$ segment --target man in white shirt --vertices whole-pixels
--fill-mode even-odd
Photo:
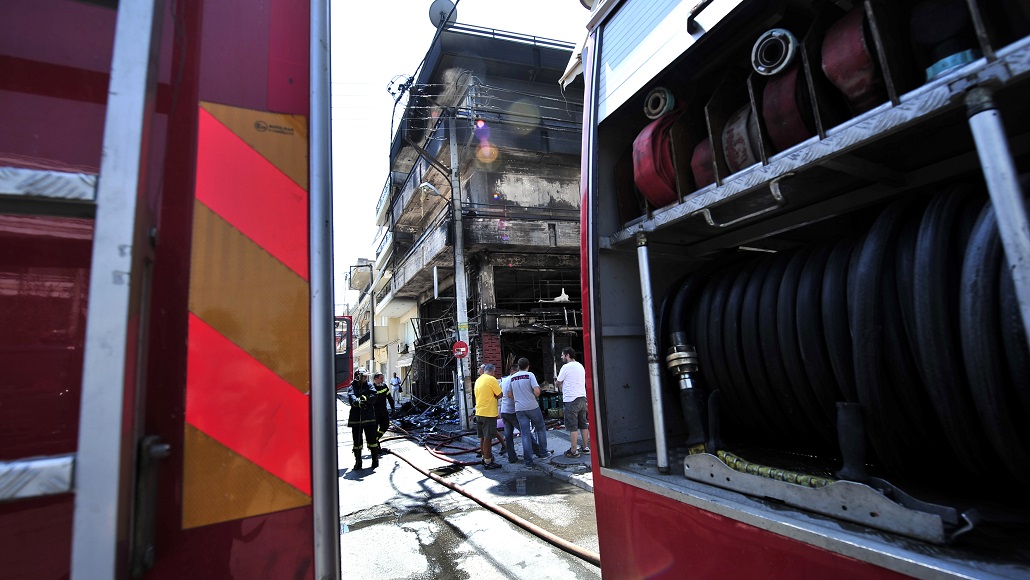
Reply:
[[[391,388],[394,399],[399,403],[400,402],[401,386],[402,382],[395,371],[390,381]]]
[[[564,406],[564,416],[566,427],[570,435],[571,446],[569,451],[565,452],[565,457],[579,457],[581,453],[589,453],[589,437],[586,402],[585,375],[585,369],[582,364],[575,360],[576,351],[569,346],[562,350],[561,358],[564,363],[556,379],[556,385],[562,390]],[[577,452],[577,445],[580,432],[582,432],[583,444]]]

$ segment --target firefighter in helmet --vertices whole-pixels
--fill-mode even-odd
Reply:
[[[364,438],[371,453],[373,470],[378,467],[379,459],[379,448],[376,427],[375,402],[376,398],[375,389],[368,383],[364,370],[358,369],[354,374],[354,379],[347,391],[347,401],[350,406],[348,425],[352,428],[353,442],[353,451],[355,459],[354,470],[362,470],[362,447]]]
[[[396,411],[395,402],[390,392],[390,387],[385,383],[383,373],[376,372],[373,379],[373,387],[376,393],[375,410],[377,429],[377,442],[382,439],[389,428],[389,424],[390,416]],[[390,410],[387,412],[387,402],[389,402]],[[382,446],[380,450],[382,453]]]

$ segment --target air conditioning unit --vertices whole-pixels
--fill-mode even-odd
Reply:
[[[409,345],[406,343],[398,343],[397,346],[397,353],[400,354],[407,354],[409,351]]]

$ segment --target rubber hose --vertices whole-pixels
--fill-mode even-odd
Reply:
[[[877,217],[862,243],[855,266],[854,276],[849,276],[849,317],[852,325],[853,359],[855,366],[855,381],[859,400],[864,407],[867,431],[874,450],[887,469],[900,473],[906,473],[906,455],[898,446],[898,441],[904,441],[903,418],[897,411],[897,406],[884,379],[882,366],[881,285],[884,259],[888,249],[894,247],[897,232],[911,203],[910,199],[903,199],[890,205]]]
[[[711,308],[707,311],[708,323],[708,339],[711,358],[707,365],[711,368],[714,382],[722,392],[726,403],[723,407],[725,417],[735,433],[751,433],[755,424],[750,404],[738,386],[734,384],[730,376],[727,360],[722,349],[725,311],[729,290],[737,274],[737,268],[728,268],[720,276],[713,290]]]
[[[855,235],[840,240],[834,247],[829,256],[823,278],[821,301],[822,321],[828,356],[838,385],[843,395],[843,400],[854,403],[858,402],[857,394],[854,383],[854,366],[852,358],[852,345],[847,305],[848,301],[848,270],[860,238]]]
[[[1030,418],[1030,383],[1027,379],[1030,375],[1030,349],[1025,331],[1023,326],[1014,284],[1011,275],[1003,274],[1000,280],[999,300],[1001,308],[1001,322],[1002,342],[1005,350],[1011,384],[1014,391],[1013,396],[1022,406],[1022,416]],[[1007,261],[1003,266],[1002,273],[1008,273]],[[1026,427],[1030,430],[1030,422],[1025,422]]]
[[[1020,417],[1019,413],[1010,414],[1015,401],[1008,397],[1006,363],[1001,358],[1004,351],[1000,344],[1002,335],[997,325],[1003,300],[995,300],[999,295],[1000,278],[1006,267],[995,214],[991,205],[987,204],[981,212],[968,244],[961,275],[960,318],[963,351],[968,381],[973,393],[976,411],[989,439],[1002,459],[1003,465],[1023,483],[1028,483],[1030,460],[1021,442],[1020,431],[1013,422],[1014,415]],[[1017,384],[1025,384],[1026,376]],[[1021,422],[1025,424],[1025,414]]]
[[[882,286],[884,311],[884,346],[886,369],[900,413],[912,436],[905,441],[906,446],[924,450],[913,457],[925,457],[930,464],[944,465],[951,462],[950,457],[943,456],[940,442],[946,439],[936,415],[926,411],[934,407],[927,393],[926,380],[917,359],[919,351],[916,317],[915,279],[916,245],[922,215],[917,212],[925,209],[925,203],[921,203],[919,207],[915,207],[899,233],[895,252],[887,252],[884,262],[884,281]]]
[[[699,373],[705,385],[706,390],[710,393],[718,389],[710,363],[712,356],[708,334],[708,318],[707,313],[710,311],[714,288],[721,274],[717,272],[700,287],[700,295],[698,299],[696,311],[693,316],[693,334],[699,362]]]
[[[763,408],[747,373],[741,346],[741,329],[742,301],[749,281],[756,266],[755,260],[743,265],[731,285],[728,293],[724,315],[722,352],[726,362],[731,381],[743,400],[748,414],[755,419],[756,427],[765,432],[775,431],[775,424],[769,417],[769,409]]]
[[[425,476],[448,488],[461,494],[494,513],[500,515],[518,526],[566,552],[599,567],[601,563],[599,554],[585,549],[553,534],[509,511],[493,503],[478,497],[469,492],[459,485],[445,480],[438,476],[417,466],[405,456],[395,452],[390,453],[400,459]]]
[[[969,413],[974,401],[963,380],[965,370],[960,356],[961,346],[954,314],[959,311],[958,287],[961,281],[961,252],[967,245],[954,228],[958,213],[963,209],[968,194],[961,190],[952,190],[931,200],[924,215],[917,240],[914,279],[915,311],[918,333],[917,343],[930,397],[943,426],[945,434],[960,463],[974,474],[986,473],[990,464],[994,462],[975,414]]]
[[[899,264],[898,249],[908,240],[914,243],[920,220],[919,205],[911,207],[898,233],[894,251],[888,251],[883,258],[882,281],[880,285],[883,365],[885,386],[889,391],[896,415],[897,429],[906,435],[896,444],[905,451],[912,470],[923,470],[936,463],[941,464],[948,459],[940,454],[946,448],[944,436],[927,394],[906,333],[903,309],[913,310],[912,303],[902,304],[898,272],[905,267]],[[909,317],[914,318],[910,311]]]
[[[777,401],[783,410],[787,422],[794,427],[792,431],[803,437],[811,434],[812,429],[802,410],[790,384],[781,354],[777,326],[777,305],[780,283],[792,255],[790,252],[780,252],[775,258],[762,286],[758,309],[758,328],[763,362]]]
[[[677,342],[672,336],[685,336],[687,345],[697,347],[697,342],[693,332],[694,328],[690,306],[696,301],[710,274],[714,264],[710,263],[685,277],[676,289],[669,311],[668,335],[670,344]],[[679,394],[679,407],[682,418],[688,428],[687,444],[690,446],[705,442],[708,421],[707,412],[704,402],[710,389],[703,382],[704,371],[700,368],[699,377],[694,389],[680,389]]]
[[[776,259],[768,258],[760,261],[751,276],[744,292],[740,323],[741,327],[741,346],[746,368],[755,397],[761,407],[766,410],[775,430],[771,435],[778,437],[788,437],[794,432],[794,428],[788,420],[772,386],[766,370],[761,348],[759,328],[759,304],[762,286]]]
[[[690,322],[691,306],[710,277],[714,264],[708,264],[685,276],[676,288],[669,312],[668,336],[678,332],[683,332],[693,339],[693,328]]]
[[[830,363],[822,323],[822,283],[828,259],[833,247],[825,243],[814,248],[802,271],[797,295],[796,310],[796,318],[798,341],[801,357],[811,385],[820,405],[825,419],[833,426],[836,434],[836,403],[843,399]]]
[[[1015,293],[1015,287],[1011,274],[1003,276],[1000,281],[1000,301],[1002,314],[1001,327],[1011,381],[1015,391],[1015,399],[1021,402],[1023,410],[1021,416],[1030,417],[1030,379],[1030,349],[1019,308],[1019,303]],[[1030,173],[1020,175],[1020,184],[1024,195],[1030,194]],[[1030,429],[1030,422],[1024,422],[1025,428]],[[1006,258],[1005,272],[1010,271]]]
[[[797,317],[797,300],[801,274],[813,250],[813,246],[807,246],[798,250],[790,260],[781,280],[777,296],[777,328],[780,352],[787,374],[788,381],[803,412],[809,423],[823,441],[831,444],[836,441],[835,430],[826,416],[815,393],[815,388],[810,382],[802,359],[798,342]]]

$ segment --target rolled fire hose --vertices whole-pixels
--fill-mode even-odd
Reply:
[[[776,28],[767,31],[760,36],[753,46],[751,55],[752,67],[758,74],[771,77],[766,83],[763,91],[762,114],[771,141],[777,151],[782,151],[814,135],[813,120],[802,112],[810,109],[807,87],[801,64],[795,61],[799,51],[798,39],[788,29]]]
[[[811,114],[805,115],[810,112],[809,98],[801,64],[794,64],[781,74],[769,80],[766,84],[763,91],[762,113],[768,134],[776,151],[783,151],[807,139],[815,134]]]
[[[698,189],[699,189],[716,182],[714,156],[714,151],[710,137],[705,137],[695,148],[692,155],[691,164],[691,168],[695,183]]]
[[[730,117],[722,131],[722,142],[724,153],[730,172],[734,173],[759,162],[757,150],[759,128],[749,103],[737,111]]]
[[[821,48],[822,69],[826,76],[844,95],[856,113],[864,113],[885,100],[887,96],[883,80],[872,51],[867,43],[868,31],[864,7],[859,5],[835,23],[827,31]]]
[[[679,111],[666,114],[647,125],[636,138],[633,143],[633,164],[635,184],[651,205],[661,208],[674,202],[678,199],[676,187],[676,177],[669,132],[672,126],[679,119]]]

